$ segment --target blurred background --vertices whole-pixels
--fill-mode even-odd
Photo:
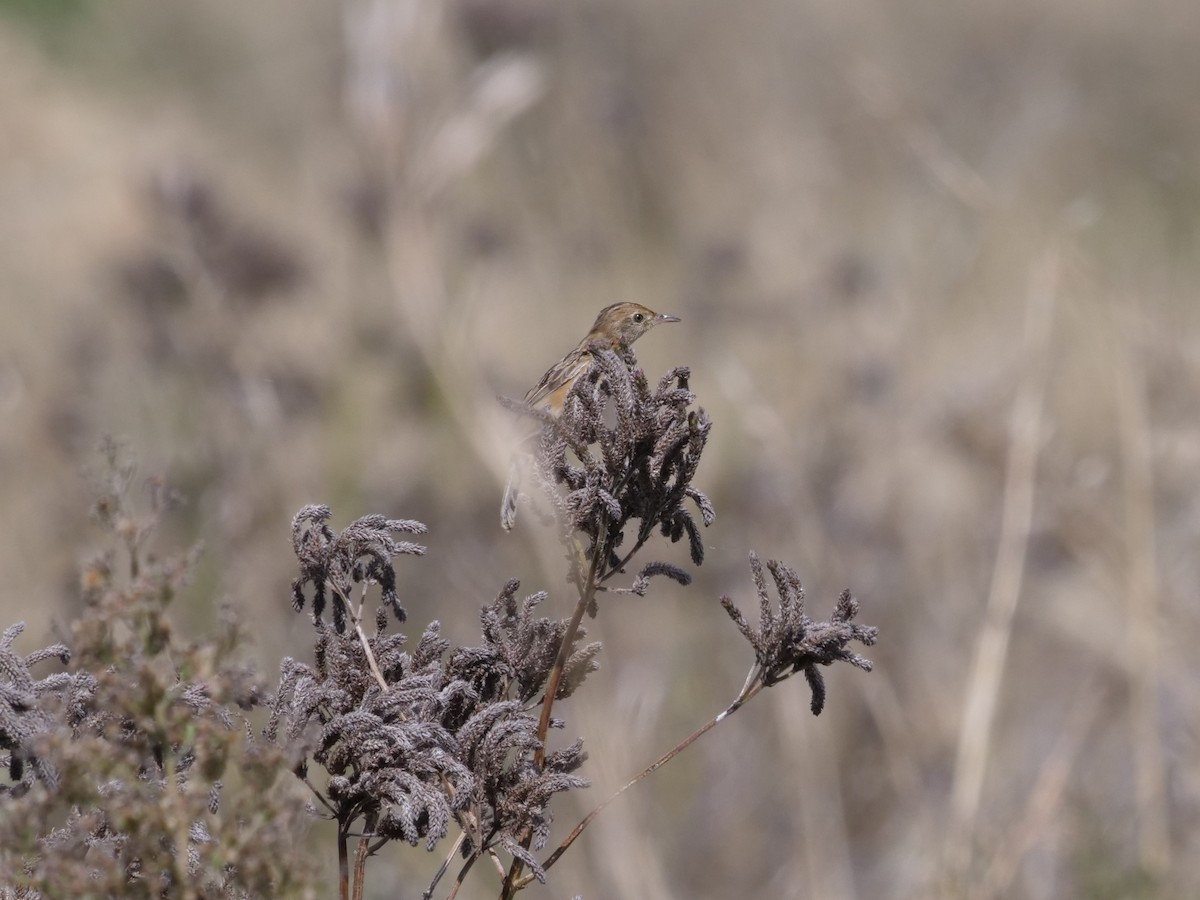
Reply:
[[[95,545],[85,476],[104,435],[120,437],[146,474],[162,473],[186,495],[160,546],[207,548],[178,627],[204,634],[225,596],[253,623],[257,664],[272,674],[281,655],[309,653],[311,626],[289,609],[289,518],[303,503],[331,504],[336,527],[369,512],[428,523],[428,557],[400,560],[401,590],[414,632],[436,618],[456,643],[478,640],[478,609],[512,576],[563,616],[574,606],[556,549],[529,515],[510,536],[497,523],[510,426],[494,395],[519,396],[586,331],[600,306],[629,299],[684,318],[637,345],[650,377],[681,363],[716,426],[697,480],[717,505],[704,565],[689,589],[658,579],[647,598],[612,597],[588,629],[606,644],[601,670],[561,712],[590,749],[592,789],[557,806],[563,834],[598,800],[730,702],[753,660],[716,600],[727,593],[754,615],[747,552],[789,562],[806,582],[811,615],[823,619],[847,585],[882,632],[873,673],[830,669],[828,709],[815,720],[800,682],[771,689],[606,812],[530,897],[1125,898],[1194,896],[1200,888],[1200,760],[1197,755],[1200,528],[1200,95],[1200,5],[1188,2],[773,0],[338,0],[172,3],[137,0],[0,0],[0,622],[29,621],[30,645],[76,609],[77,564]],[[367,870],[372,897],[419,897],[443,854],[392,846]],[[686,562],[686,547],[656,545],[644,557]],[[496,895],[482,866],[464,896]],[[315,827],[313,845],[336,869],[330,835]]]

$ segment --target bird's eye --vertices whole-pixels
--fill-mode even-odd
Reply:
[[[634,322],[639,324],[643,322],[645,318],[643,313],[639,312],[634,314],[632,318]]]

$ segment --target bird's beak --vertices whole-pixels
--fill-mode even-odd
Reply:
[[[680,317],[670,314],[660,313],[655,316],[655,321],[658,323],[668,323],[679,322],[681,321]]]

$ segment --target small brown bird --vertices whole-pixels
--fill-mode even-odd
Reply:
[[[642,305],[625,302],[611,305],[601,310],[591,329],[573,350],[548,369],[536,385],[526,395],[523,401],[530,406],[557,416],[561,413],[566,397],[577,380],[588,372],[593,360],[592,347],[598,345],[615,350],[626,349],[650,329],[659,324],[680,321],[678,316],[655,312]],[[519,467],[514,459],[502,502],[501,523],[505,530],[511,530],[515,522],[519,483]]]

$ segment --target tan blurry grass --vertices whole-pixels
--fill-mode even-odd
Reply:
[[[304,502],[330,502],[341,522],[371,511],[426,520],[432,559],[402,566],[412,619],[441,618],[453,637],[474,634],[478,606],[514,574],[530,589],[562,590],[552,550],[500,532],[496,515],[507,450],[491,394],[519,396],[611,300],[632,298],[683,316],[685,325],[638,345],[649,373],[684,362],[717,427],[700,478],[719,510],[697,584],[605,608],[593,632],[607,642],[602,678],[568,715],[592,744],[597,800],[734,696],[747,664],[715,598],[748,594],[747,550],[794,564],[820,614],[848,584],[883,631],[870,677],[834,673],[828,711],[813,721],[799,689],[743,712],[612,810],[553,874],[549,896],[815,896],[1174,896],[1197,879],[1196,679],[1200,306],[1196,300],[1200,135],[1192,3],[887,4],[465,2],[442,7],[416,0],[180,5],[127,1],[86,6],[47,49],[24,26],[0,18],[0,473],[2,622],[70,615],[72,567],[89,540],[79,468],[105,431],[124,435],[148,471],[163,470],[190,495],[178,534],[209,546],[201,599],[228,592],[257,624],[263,663],[303,650],[305,630],[287,608],[287,519]],[[178,178],[209,184],[225,216],[293,253],[304,272],[296,287],[249,299],[228,296],[198,273],[178,221],[148,198]],[[1018,387],[1034,365],[1022,336],[1026,299],[1048,253],[1058,259],[1039,424],[1023,474],[1031,505],[998,557]],[[138,303],[119,273],[154,256],[183,266],[182,299]],[[977,644],[989,628],[1004,630],[991,688],[972,674]],[[965,707],[994,689],[990,725],[961,734]],[[989,583],[1009,577],[1010,615],[988,618]],[[397,194],[379,232],[366,227],[384,186]],[[416,880],[432,862],[419,852],[387,862]],[[951,802],[968,766],[979,766],[976,800]]]

